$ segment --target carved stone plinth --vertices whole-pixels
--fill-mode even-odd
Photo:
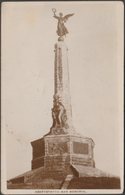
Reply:
[[[43,167],[47,170],[51,170],[64,169],[68,166],[73,165],[80,165],[92,167],[95,167],[93,152],[94,143],[92,139],[90,138],[83,137],[78,135],[47,135],[40,139],[33,142],[31,142],[33,149],[32,169],[35,169],[39,167]]]

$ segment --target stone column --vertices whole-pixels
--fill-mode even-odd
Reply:
[[[51,133],[54,134],[60,134],[69,133],[73,131],[74,131],[72,124],[72,114],[70,97],[69,80],[69,76],[68,57],[68,49],[64,42],[65,41],[58,41],[55,45],[55,55],[54,74],[54,90],[53,103],[52,116],[53,120],[53,124],[51,128]]]

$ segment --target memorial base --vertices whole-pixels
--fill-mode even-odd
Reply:
[[[65,168],[61,170],[52,170],[46,171],[48,170],[43,167],[42,167],[32,170],[21,175],[8,181],[7,186],[8,189],[59,189],[120,189],[120,180],[118,177],[114,177],[107,174],[96,168],[84,166],[80,167],[71,165],[70,167]]]
[[[31,143],[33,150],[33,158],[31,164],[31,170],[8,181],[7,185],[8,189],[88,189],[120,189],[120,182],[119,178],[111,176],[96,168],[95,169],[95,164],[93,156],[93,151],[94,143],[92,139],[78,135],[71,135],[67,134],[59,135],[49,135],[49,134],[41,138],[32,142]],[[84,183],[82,182],[84,179]]]
[[[68,166],[73,165],[81,165],[86,166],[95,167],[95,164],[93,156],[93,151],[94,143],[92,139],[78,135],[72,135],[64,134],[62,135],[48,135],[43,137],[43,138],[36,140],[32,142],[31,143],[33,150],[32,169],[37,169],[35,168],[43,167],[47,169],[48,170],[55,170],[59,168],[61,169]]]

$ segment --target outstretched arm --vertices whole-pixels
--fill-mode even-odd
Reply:
[[[57,19],[60,17],[56,16],[55,12],[53,17]]]

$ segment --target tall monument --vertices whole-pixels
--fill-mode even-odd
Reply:
[[[31,142],[33,149],[32,170],[42,166],[48,171],[49,169],[54,171],[59,169],[63,171],[66,170],[70,170],[71,166],[74,165],[87,166],[94,167],[95,165],[93,153],[94,142],[91,138],[83,137],[77,133],[73,126],[72,119],[72,115],[70,95],[69,76],[68,53],[68,49],[64,41],[66,35],[68,31],[64,24],[68,19],[75,14],[69,14],[64,17],[61,12],[58,17],[55,13],[57,10],[53,9],[54,16],[58,21],[57,29],[58,41],[55,45],[55,49],[54,76],[54,91],[53,102],[52,115],[53,123],[50,129],[49,133],[42,138],[38,140]]]
[[[37,188],[49,189],[51,188],[60,189],[64,189],[68,188],[72,189],[77,188],[94,189],[107,188],[119,188],[120,184],[119,179],[113,177],[111,178],[105,173],[95,167],[94,155],[93,151],[94,147],[94,142],[91,138],[81,135],[77,133],[77,129],[74,128],[72,120],[72,113],[70,95],[69,77],[68,54],[68,49],[64,41],[66,35],[68,31],[64,24],[68,19],[75,14],[69,14],[65,16],[61,13],[57,17],[56,13],[56,9],[53,9],[54,17],[58,20],[57,29],[58,40],[55,46],[54,79],[54,85],[53,106],[51,111],[52,115],[53,122],[48,133],[41,138],[31,142],[32,148],[32,153],[31,170],[10,180],[8,183],[8,189],[16,188],[20,189],[20,186],[16,185],[19,183],[23,183],[23,190],[26,187],[30,189]]]

